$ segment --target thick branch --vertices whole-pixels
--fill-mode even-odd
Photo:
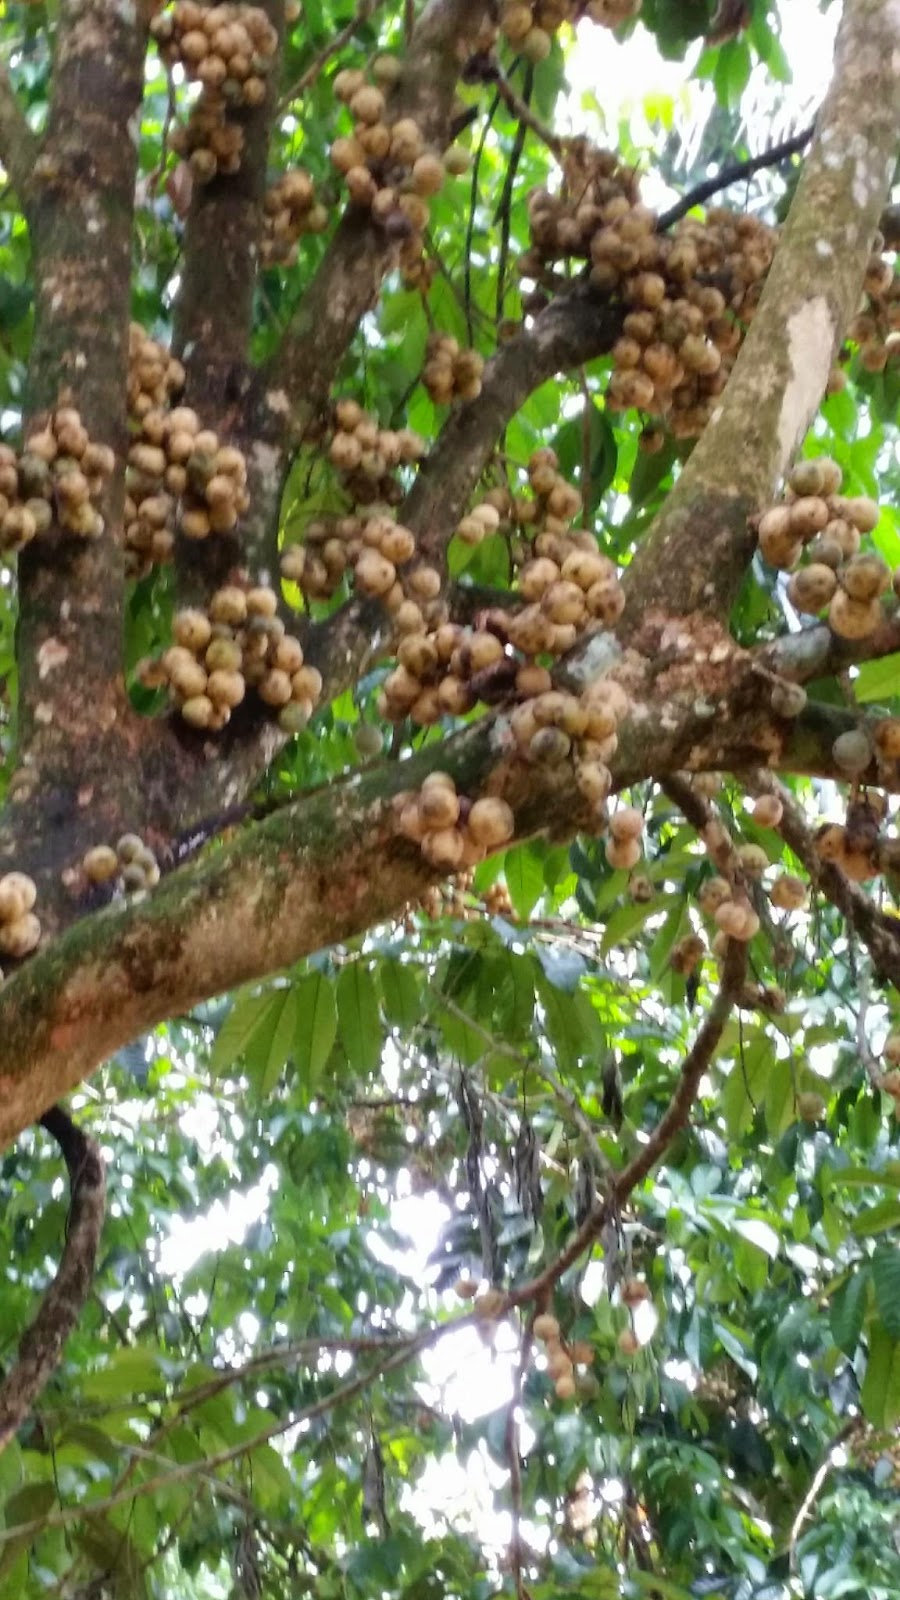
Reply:
[[[18,194],[24,208],[28,208],[32,177],[38,149],[38,142],[28,125],[17,99],[7,69],[0,65],[0,160]]]
[[[539,767],[520,756],[505,715],[489,715],[447,742],[402,763],[385,762],[306,796],[248,829],[208,857],[171,874],[151,895],[113,904],[41,950],[0,988],[0,1146],[119,1047],[158,1022],[213,995],[271,974],[316,950],[349,938],[400,912],[443,875],[395,830],[389,799],[400,789],[416,789],[435,764],[453,775],[461,794],[499,793],[512,805],[520,839],[546,830],[563,839],[592,824],[589,811],[574,785],[570,766]],[[698,697],[694,642],[686,639],[683,682],[671,663],[663,676],[637,678],[634,659],[623,660],[633,701],[610,766],[616,789],[679,770],[738,769],[800,761],[806,748],[817,769],[831,738],[854,719],[837,711],[824,734],[798,739],[790,724],[767,711],[759,680],[743,655],[715,667],[721,676],[708,701]],[[900,788],[900,771],[892,770],[879,781]]]
[[[834,633],[826,623],[815,623],[796,632],[786,634],[759,649],[757,659],[761,667],[795,683],[806,683],[816,679],[835,676],[852,666],[868,660],[877,660],[900,651],[900,611],[895,600],[891,597],[884,606],[882,620],[873,633],[860,640],[847,640]]]
[[[175,309],[173,347],[185,359],[188,400],[204,406],[204,420],[211,427],[224,420],[241,398],[246,376],[261,233],[270,130],[275,110],[284,7],[280,0],[261,0],[262,7],[279,34],[279,49],[268,72],[266,98],[261,106],[236,111],[231,119],[243,129],[244,140],[239,171],[230,175],[218,175],[206,184],[195,184],[185,232],[181,281]]]
[[[12,1439],[59,1363],[64,1345],[91,1290],[105,1207],[105,1174],[98,1145],[78,1129],[61,1107],[55,1105],[39,1120],[60,1146],[68,1170],[70,1187],[70,1205],[65,1242],[60,1265],[35,1318],[21,1340],[16,1362],[0,1384],[0,1453]]]
[[[284,0],[259,0],[279,39],[268,73],[266,98],[260,106],[237,110],[231,119],[243,129],[244,141],[239,170],[194,187],[185,233],[181,283],[175,309],[173,347],[185,362],[187,400],[198,409],[204,424],[246,452],[250,509],[235,533],[203,542],[178,540],[175,555],[179,595],[185,603],[202,603],[235,566],[245,564],[253,571],[274,566],[282,478],[266,450],[257,448],[259,400],[257,378],[250,365],[250,348],[264,214],[267,164],[281,62],[284,22]]]
[[[68,0],[60,7],[48,128],[31,184],[30,221],[35,277],[35,328],[27,381],[26,432],[68,393],[92,439],[113,446],[120,465],[103,494],[104,534],[98,539],[81,539],[56,529],[27,546],[20,556],[18,628],[20,755],[40,793],[28,801],[25,851],[39,853],[42,834],[59,834],[60,817],[77,818],[90,793],[116,795],[112,773],[127,781],[130,721],[121,668],[121,631],[125,587],[121,539],[124,458],[126,443],[125,398],[134,193],[137,153],[131,129],[143,88],[144,34],[133,13],[112,0]]]
[[[768,499],[802,439],[821,400],[834,355],[856,304],[878,220],[891,184],[900,127],[900,16],[889,0],[849,0],[840,29],[833,82],[818,119],[816,133],[756,315],[721,401],[659,517],[639,548],[628,577],[629,616],[656,602],[682,614],[701,608],[726,615],[755,546],[748,519]]]

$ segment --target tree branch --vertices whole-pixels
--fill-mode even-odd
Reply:
[[[506,715],[490,714],[449,740],[401,763],[387,761],[307,795],[249,828],[208,856],[166,877],[153,893],[111,906],[69,930],[33,957],[0,987],[0,1147],[124,1043],[170,1015],[189,1011],[203,999],[266,975],[397,914],[443,874],[425,861],[418,848],[397,835],[390,800],[400,789],[417,789],[435,764],[452,775],[462,795],[499,794],[512,806],[520,839],[548,830],[562,839],[593,825],[590,810],[573,783],[570,765],[536,766],[520,755]],[[721,665],[721,689],[709,703],[697,697],[693,640],[687,639],[685,685],[665,696],[664,680],[630,681],[632,711],[619,728],[619,746],[610,763],[615,789],[680,769],[745,768],[776,759],[789,738],[789,726],[760,709],[747,710],[749,693],[759,688],[743,656]]]
[[[8,71],[5,66],[0,66],[0,158],[27,214],[31,190],[31,182],[38,151],[38,140],[30,129],[16,97]]]
[[[848,0],[839,32],[834,79],[816,123],[816,133],[756,315],[721,400],[658,518],[640,544],[628,574],[626,626],[650,604],[683,614],[699,609],[726,615],[754,549],[755,537],[747,519],[769,499],[817,409],[845,327],[855,309],[878,220],[892,180],[900,120],[900,18],[889,0]]]
[[[721,168],[719,172],[690,189],[670,208],[658,217],[657,232],[666,232],[693,209],[724,189],[751,176],[756,172],[776,165],[793,155],[798,154],[809,144],[815,128],[814,124],[756,155]]]
[[[35,1318],[21,1340],[16,1362],[0,1384],[0,1453],[13,1438],[59,1362],[63,1348],[90,1293],[105,1208],[105,1175],[98,1144],[77,1128],[63,1108],[55,1105],[41,1117],[41,1123],[58,1143],[69,1173],[70,1205],[65,1242],[60,1265]]]
[[[860,640],[847,640],[834,633],[826,623],[816,623],[780,637],[758,649],[756,656],[760,667],[790,681],[803,684],[816,679],[834,676],[863,661],[880,659],[900,651],[900,609],[892,596],[884,603],[881,623],[873,633]]]
[[[187,398],[191,404],[202,406],[204,426],[216,427],[237,412],[246,387],[254,292],[257,278],[269,140],[274,114],[284,20],[283,0],[256,0],[278,34],[279,46],[266,77],[266,98],[260,106],[234,111],[229,118],[243,129],[244,141],[238,172],[215,176],[208,184],[195,183],[185,231],[181,280],[174,313],[173,348],[183,357],[187,376]]]
[[[782,804],[783,811],[778,831],[805,868],[811,881],[843,915],[869,952],[876,975],[884,981],[891,982],[900,993],[900,921],[883,913],[860,887],[847,878],[837,865],[822,860],[816,848],[813,830],[804,818],[791,793],[769,774],[756,771],[740,776],[750,793],[775,793]]]

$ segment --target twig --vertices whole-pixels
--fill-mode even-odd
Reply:
[[[788,790],[767,772],[754,771],[741,775],[741,780],[750,793],[769,793],[777,795],[782,804],[782,816],[777,829],[806,869],[812,882],[844,916],[869,952],[876,975],[890,982],[900,991],[900,921],[881,912],[858,885],[851,882],[835,864],[822,860],[817,851],[812,832]]]
[[[834,1453],[843,1440],[853,1431],[855,1421],[851,1420],[843,1425],[830,1444],[818,1466],[791,1526],[788,1545],[789,1555],[789,1570],[794,1574],[797,1566],[797,1545],[804,1523],[808,1520],[825,1480],[834,1463]]]
[[[491,102],[473,160],[470,185],[469,213],[466,230],[464,249],[464,281],[463,304],[467,326],[468,341],[471,346],[474,339],[473,318],[472,313],[473,303],[471,275],[471,262],[478,197],[478,190],[481,162],[492,123],[500,104],[502,96],[498,89]]]
[[[507,268],[509,255],[512,204],[516,176],[525,145],[526,124],[520,119],[507,167],[500,199],[494,217],[495,226],[500,222],[500,242],[498,255],[496,301],[496,317],[498,324],[503,318]],[[524,82],[524,98],[526,105],[530,97],[533,84],[534,69],[529,63]]]
[[[359,26],[369,20],[377,6],[378,0],[361,0],[356,12],[350,20],[323,48],[301,75],[299,79],[286,91],[279,101],[276,108],[276,116],[282,116],[293,101],[301,94],[310,87],[330,60],[350,41]]]
[[[250,1438],[201,1460],[176,1463],[167,1471],[125,1490],[117,1490],[102,1499],[59,1509],[49,1514],[0,1530],[0,1546],[53,1528],[67,1526],[81,1518],[103,1516],[118,1506],[141,1496],[163,1493],[171,1484],[189,1479],[196,1473],[205,1476],[296,1427],[314,1420],[358,1395],[372,1382],[403,1365],[419,1353],[451,1332],[475,1322],[472,1314],[430,1328],[407,1342],[404,1348],[382,1363],[368,1369],[307,1408],[277,1420]]]
[[[811,140],[816,126],[814,121],[810,126],[758,155],[722,168],[719,173],[695,186],[668,210],[660,215],[657,222],[657,232],[665,232],[695,207],[725,188],[762,169],[773,166],[793,155],[800,153]]]
[[[105,1173],[98,1145],[74,1124],[66,1112],[58,1105],[45,1113],[39,1121],[58,1143],[68,1169],[70,1188],[70,1205],[66,1238],[58,1270],[46,1293],[35,1318],[22,1337],[16,1361],[0,1385],[0,1452],[12,1439],[59,1362],[63,1348],[92,1289],[94,1269],[105,1207]]]
[[[679,1131],[687,1122],[703,1076],[719,1043],[744,981],[746,966],[746,946],[731,939],[723,966],[720,989],[682,1066],[680,1079],[665,1112],[644,1145],[616,1177],[609,1191],[591,1209],[581,1226],[561,1254],[534,1278],[512,1291],[507,1301],[510,1306],[540,1299],[593,1242],[608,1221],[618,1213],[627,1198],[653,1167]]]
[[[565,143],[564,139],[547,127],[533,111],[525,98],[519,95],[502,71],[498,71],[496,81],[498,91],[506,106],[519,121],[523,125],[534,133],[558,160]]]
[[[527,1600],[523,1574],[521,1526],[522,1497],[519,1414],[521,1406],[524,1375],[527,1369],[533,1340],[533,1310],[523,1328],[518,1362],[513,1375],[513,1390],[507,1413],[505,1436],[505,1448],[510,1479],[510,1509],[511,1513],[510,1556],[513,1569],[517,1600]]]

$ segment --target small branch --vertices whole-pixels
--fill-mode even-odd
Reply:
[[[298,79],[281,97],[278,103],[276,113],[279,118],[290,108],[291,104],[313,84],[327,65],[351,40],[360,26],[369,20],[377,8],[378,0],[361,0],[355,13],[339,32],[331,38]]]
[[[752,175],[757,171],[777,165],[782,161],[802,152],[809,143],[815,130],[814,121],[809,127],[771,147],[758,155],[730,164],[708,179],[696,185],[668,210],[660,215],[657,222],[657,232],[666,232],[693,209],[724,189]]]
[[[98,1145],[75,1126],[66,1112],[57,1105],[43,1115],[39,1121],[58,1143],[69,1173],[70,1205],[66,1238],[58,1270],[31,1325],[23,1335],[15,1363],[0,1385],[0,1453],[13,1438],[58,1364],[64,1346],[90,1293],[105,1208],[105,1174]]]
[[[522,1500],[521,1457],[519,1415],[521,1408],[524,1377],[527,1370],[532,1347],[534,1313],[528,1317],[522,1332],[518,1361],[513,1376],[513,1390],[507,1413],[505,1433],[505,1448],[509,1473],[511,1523],[509,1552],[513,1570],[517,1600],[527,1600],[523,1569],[523,1553],[521,1529]]]
[[[27,211],[34,167],[38,152],[39,142],[29,127],[15,94],[7,68],[0,65],[0,162],[6,170],[18,194],[23,206]]]
[[[753,772],[740,777],[750,793],[775,793],[781,802],[783,810],[778,830],[806,870],[812,882],[845,917],[869,952],[877,976],[893,984],[900,993],[900,922],[882,913],[860,887],[850,881],[836,865],[822,860],[816,849],[813,832],[789,791],[766,772]]]
[[[794,1574],[797,1569],[797,1546],[804,1525],[809,1518],[826,1479],[834,1463],[834,1453],[838,1447],[852,1432],[855,1425],[855,1419],[844,1424],[829,1445],[815,1472],[791,1526],[788,1544],[789,1556],[789,1570]]]
[[[544,124],[531,107],[527,99],[519,95],[502,71],[498,71],[495,82],[501,98],[521,126],[532,131],[551,152],[555,158],[559,159],[565,140]]]
[[[514,1290],[509,1298],[509,1306],[542,1300],[548,1291],[593,1243],[609,1220],[616,1215],[633,1190],[649,1173],[680,1130],[687,1124],[703,1075],[707,1071],[743,985],[747,955],[746,946],[731,940],[724,960],[720,989],[682,1066],[679,1082],[665,1112],[644,1145],[615,1178],[611,1188],[592,1208],[564,1251],[537,1276]]]

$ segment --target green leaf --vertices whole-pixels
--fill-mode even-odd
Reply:
[[[491,1046],[481,1031],[467,1021],[464,1013],[458,1012],[441,1005],[436,1014],[436,1019],[448,1050],[454,1058],[466,1065],[472,1065],[490,1052]]]
[[[114,1399],[126,1396],[131,1398],[144,1393],[158,1393],[165,1390],[169,1381],[160,1358],[151,1349],[134,1346],[112,1351],[103,1366],[85,1374],[80,1383],[80,1391],[85,1397],[93,1399]]]
[[[401,1028],[408,1029],[414,1027],[421,1017],[422,1004],[419,974],[414,966],[388,957],[380,965],[380,976],[385,1015],[389,1022]]]
[[[337,1032],[337,1013],[334,981],[324,973],[312,972],[299,979],[295,986],[296,1008],[296,1024],[294,1032],[293,1053],[299,1078],[309,1096],[313,1094],[334,1044]]]
[[[894,654],[877,660],[862,663],[854,679],[854,696],[861,703],[882,702],[900,695],[900,654]]]
[[[865,1376],[861,1391],[861,1402],[867,1420],[876,1428],[891,1428],[900,1416],[900,1342],[896,1341],[881,1323],[877,1321],[870,1331],[868,1356]]]
[[[371,970],[360,960],[354,960],[342,969],[337,982],[337,1014],[341,1041],[352,1069],[361,1074],[375,1072],[381,1059],[382,1036],[375,983]]]
[[[504,860],[504,872],[509,893],[516,913],[523,921],[527,921],[535,905],[544,891],[543,862],[538,852],[531,845],[523,844],[507,851]]]
[[[269,989],[258,993],[241,992],[235,1000],[228,1015],[219,1030],[210,1057],[210,1070],[215,1075],[223,1075],[233,1069],[240,1070],[247,1046],[255,1030],[265,1016],[273,998]]]
[[[875,1292],[876,1305],[882,1321],[892,1338],[900,1341],[900,1246],[894,1243],[883,1243],[876,1248],[871,1259],[871,1271]]]
[[[274,1089],[288,1059],[294,1038],[296,1018],[296,994],[293,987],[283,986],[271,993],[267,1009],[259,1019],[245,1048],[247,1070],[257,1095],[266,1096]]]
[[[862,1328],[870,1279],[869,1270],[867,1266],[855,1269],[832,1297],[829,1316],[831,1331],[837,1345],[849,1358],[855,1354]]]
[[[864,1237],[888,1231],[896,1227],[900,1227],[900,1200],[888,1199],[867,1208],[854,1218],[851,1225],[852,1231],[857,1237]]]

